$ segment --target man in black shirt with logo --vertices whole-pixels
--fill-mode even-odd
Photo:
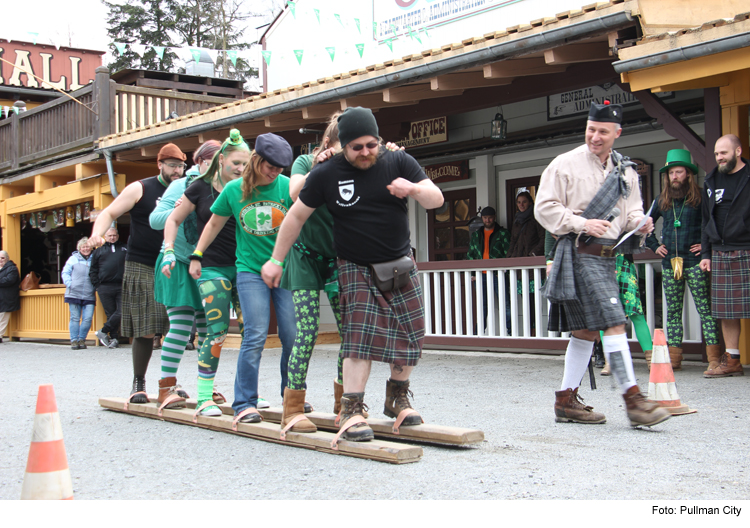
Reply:
[[[744,375],[739,353],[740,319],[750,318],[750,230],[745,226],[750,226],[750,171],[748,160],[741,158],[741,144],[738,136],[730,134],[720,138],[715,144],[715,155],[717,166],[705,179],[702,204],[701,270],[711,272],[712,290],[712,315],[721,321],[726,350],[718,366],[705,372],[704,377],[713,378]]]
[[[325,204],[334,218],[334,244],[338,259],[338,273],[343,335],[342,349],[344,394],[341,400],[340,426],[342,438],[354,441],[372,440],[373,432],[364,419],[364,392],[373,360],[390,364],[391,376],[386,385],[385,415],[396,418],[396,426],[422,424],[422,419],[409,402],[409,376],[420,358],[424,333],[424,312],[421,289],[415,267],[408,275],[403,286],[383,291],[375,283],[373,265],[407,258],[412,265],[407,198],[412,197],[428,210],[443,204],[442,192],[428,179],[415,159],[402,151],[389,152],[380,144],[377,124],[371,110],[355,106],[346,110],[338,119],[341,152],[334,156],[331,148],[320,156],[333,156],[329,161],[319,164],[311,171],[298,199],[283,222],[272,257],[263,267],[262,276],[268,287],[278,287],[281,278],[283,261],[305,222],[316,208]]]

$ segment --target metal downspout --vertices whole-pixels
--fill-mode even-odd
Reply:
[[[697,58],[705,56],[738,49],[750,46],[750,32],[741,34],[678,48],[673,50],[657,53],[643,57],[626,60],[617,61],[612,64],[618,74]]]
[[[484,48],[437,60],[398,72],[353,82],[341,87],[299,97],[259,109],[169,132],[100,149],[97,151],[110,153],[137,148],[159,142],[164,142],[218,128],[230,127],[238,123],[253,119],[258,119],[312,105],[328,103],[341,99],[385,89],[497,61],[526,55],[606,32],[612,31],[632,24],[633,18],[630,11],[619,12],[497,44]]]
[[[115,199],[118,195],[118,191],[116,187],[115,178],[112,163],[112,156],[110,151],[105,150],[104,153],[111,193]]]

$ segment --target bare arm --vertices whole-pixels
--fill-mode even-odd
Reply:
[[[283,221],[275,243],[274,250],[271,257],[279,262],[283,262],[292,245],[298,237],[303,225],[311,215],[315,209],[307,206],[301,200],[297,200],[291,208]],[[278,287],[283,271],[282,267],[274,264],[270,260],[263,265],[261,275],[264,281],[269,288],[273,288]]]
[[[134,182],[127,186],[108,207],[103,210],[97,218],[93,227],[90,242],[93,246],[98,247],[104,244],[103,236],[110,227],[113,221],[131,210],[143,195],[143,187],[140,182]]]
[[[433,209],[439,207],[443,204],[444,200],[442,192],[431,180],[427,179],[414,183],[402,178],[396,178],[387,187],[391,194],[399,198],[403,198],[409,196],[413,198],[426,209]]]
[[[204,228],[200,238],[195,248],[195,252],[203,253],[210,245],[221,230],[222,230],[229,218],[228,216],[221,216],[214,214],[212,216]],[[200,278],[201,274],[201,264],[200,260],[191,260],[189,271],[190,275],[196,280]]]
[[[195,205],[183,195],[181,199],[181,203],[172,211],[166,220],[164,227],[164,235],[165,247],[174,247],[174,244],[179,227],[189,214],[195,210]]]
[[[292,200],[296,202],[300,192],[304,186],[306,180],[309,173],[305,174],[292,174],[290,178],[289,194]]]

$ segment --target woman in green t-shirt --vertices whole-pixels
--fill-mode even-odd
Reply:
[[[230,321],[230,303],[235,307],[241,335],[243,331],[243,321],[237,293],[235,258],[236,246],[234,222],[232,218],[220,231],[211,247],[207,249],[204,255],[201,278],[196,281],[206,317],[207,336],[203,341],[198,354],[198,376],[197,385],[198,393],[196,413],[207,416],[220,416],[222,411],[213,403],[223,403],[224,397],[214,391],[214,383],[223,343],[228,333]],[[165,227],[165,243],[172,242],[180,226],[197,239],[212,215],[210,208],[227,183],[240,177],[250,160],[250,148],[236,129],[232,129],[229,137],[221,144],[205,172],[188,186],[177,206],[167,220]],[[171,272],[170,266],[164,266],[161,271],[167,277]]]
[[[236,221],[236,245],[237,289],[244,319],[244,334],[238,359],[234,390],[235,422],[256,423],[262,421],[257,409],[259,364],[267,336],[270,319],[269,301],[273,299],[282,347],[280,367],[282,396],[287,383],[287,366],[296,331],[291,292],[281,288],[267,288],[260,275],[261,266],[270,259],[280,226],[292,204],[289,194],[289,178],[279,173],[293,162],[292,147],[280,136],[268,133],[257,136],[254,150],[241,178],[228,182],[211,208],[213,215],[204,228],[191,260],[190,273],[196,280],[200,278],[203,253],[209,247],[231,217]]]

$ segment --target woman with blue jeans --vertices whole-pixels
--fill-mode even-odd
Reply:
[[[260,275],[261,267],[271,256],[280,226],[292,204],[289,194],[289,178],[280,174],[283,168],[290,165],[293,159],[292,149],[283,138],[269,133],[258,136],[249,162],[240,178],[227,182],[211,208],[212,216],[204,228],[191,259],[190,273],[196,280],[200,278],[203,252],[209,247],[231,216],[236,220],[236,244],[237,289],[244,322],[244,334],[238,359],[234,390],[234,402],[235,422],[256,423],[262,420],[257,410],[259,366],[270,320],[270,300],[273,299],[282,347],[280,366],[282,399],[287,382],[287,367],[296,332],[296,324],[291,291],[279,288],[268,289]]]
[[[85,339],[91,327],[96,300],[96,295],[94,287],[89,278],[92,248],[88,243],[88,238],[84,237],[77,242],[77,249],[66,262],[62,272],[63,281],[66,287],[64,301],[69,304],[70,315],[69,332],[70,330],[71,350],[86,349]]]

